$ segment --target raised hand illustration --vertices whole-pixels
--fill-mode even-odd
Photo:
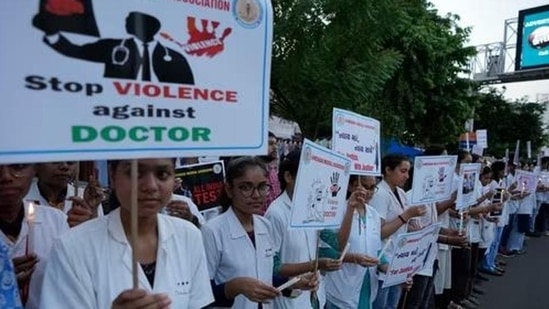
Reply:
[[[332,197],[336,197],[341,188],[338,184],[340,174],[338,173],[340,172],[334,172],[332,176],[330,178],[331,185],[329,189],[330,192]]]

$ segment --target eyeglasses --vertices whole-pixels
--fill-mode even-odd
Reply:
[[[30,170],[27,168],[31,166],[31,164],[13,164],[9,165],[0,165],[0,170],[5,167],[11,176],[16,178],[20,178],[26,175]]]
[[[263,183],[257,186],[253,186],[252,184],[248,183],[238,184],[237,188],[244,197],[248,198],[252,196],[257,189],[258,194],[263,197],[267,195],[271,190],[271,186],[267,183]]]

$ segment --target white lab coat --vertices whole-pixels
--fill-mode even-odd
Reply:
[[[406,193],[401,188],[397,187],[397,193],[399,196],[400,202],[392,191],[390,187],[384,179],[378,185],[379,190],[373,196],[369,203],[377,212],[381,218],[387,222],[394,220],[407,209],[407,204]],[[406,233],[407,224],[403,224],[391,235],[382,240],[384,245],[387,242],[389,238],[394,238],[393,240],[396,240],[396,237],[401,234]],[[384,255],[388,261],[391,261],[395,250],[395,242],[397,241],[392,241],[384,253]],[[380,275],[380,280],[384,280],[386,274],[382,273]]]
[[[255,246],[251,241],[232,209],[230,207],[226,212],[207,222],[202,228],[203,237],[207,258],[210,277],[217,284],[225,283],[237,277],[251,277],[270,285],[272,284],[273,269],[275,246],[272,237],[271,225],[268,220],[260,216],[254,215],[253,219]],[[235,299],[232,308],[239,309],[257,309],[258,304],[249,300],[243,295],[238,295]],[[273,304],[263,304],[263,309],[271,309]]]
[[[29,296],[25,309],[39,308],[39,302],[42,289],[42,283],[44,276],[44,270],[50,251],[56,239],[69,230],[66,217],[64,213],[57,209],[49,207],[35,207],[34,240],[34,252],[38,257],[39,260],[32,275],[29,287]],[[12,242],[3,232],[1,234],[5,242],[10,246],[12,258],[26,255],[27,240],[29,233],[28,219],[24,218],[20,233],[16,241]],[[25,205],[25,214],[27,214],[27,205]]]
[[[376,267],[364,267],[357,264],[349,263],[344,263],[339,271],[326,273],[326,295],[329,302],[343,309],[353,309],[358,307],[361,289],[366,272],[369,271],[370,301],[370,308],[377,294],[378,286],[378,276],[376,271]],[[349,253],[365,254],[371,257],[377,257],[378,253],[381,249],[381,218],[375,209],[367,205],[366,218],[365,224],[361,227],[359,223],[359,215],[357,211],[354,212],[349,239]]]
[[[292,229],[288,229],[291,213],[291,208],[292,202],[285,190],[278,198],[273,201],[264,216],[271,222],[273,231],[273,239],[280,256],[280,263],[285,264],[302,263],[314,260],[316,252],[317,238],[317,234],[315,230]],[[282,296],[275,298],[274,305],[275,309],[281,308],[286,309],[304,309],[311,308],[310,295],[310,291],[304,291],[301,295],[295,298],[291,298]],[[325,296],[324,283],[322,277],[317,293],[321,307],[323,308],[325,303]]]
[[[28,193],[27,194],[24,199],[28,201],[31,201],[40,205],[50,206],[49,205],[48,201],[41,195],[37,184],[39,179],[34,178]],[[67,198],[75,196],[75,188],[72,184],[68,184],[67,188],[67,192],[66,194]],[[66,199],[63,211],[66,215],[72,207],[72,201]],[[100,217],[104,215],[103,207],[100,203],[97,210],[97,216]],[[78,196],[83,198],[84,189],[79,188]]]
[[[46,269],[41,300],[41,308],[78,308],[83,309],[110,308],[115,298],[123,291],[132,288],[132,250],[124,232],[120,216],[120,209],[115,209],[109,215],[86,222],[72,229],[54,245]],[[154,287],[151,287],[141,267],[138,267],[139,287],[151,293],[166,293],[172,301],[171,308],[194,309],[203,307],[214,301],[207,271],[205,255],[199,230],[186,220],[158,214],[158,246]]]

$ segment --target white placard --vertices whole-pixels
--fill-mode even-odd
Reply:
[[[472,148],[472,152],[473,154],[477,154],[479,156],[483,156],[484,148],[480,147],[480,146],[475,144]]]
[[[517,190],[524,194],[526,193],[530,193],[532,194],[536,192],[538,182],[540,181],[539,175],[535,173],[517,169],[515,172],[515,181],[517,185],[515,191]]]
[[[460,168],[459,173],[460,180],[459,184],[458,189],[456,201],[456,210],[460,210],[476,203],[476,192],[478,191],[479,181],[481,165],[480,163],[472,163],[468,164],[460,164]]]
[[[421,205],[446,200],[451,197],[452,189],[452,185],[455,167],[457,162],[457,156],[420,156],[415,158],[414,163],[414,170],[412,192],[411,205]]]
[[[478,146],[484,148],[488,148],[488,141],[487,130],[485,129],[478,129],[480,130],[476,130],[476,141]]]
[[[309,140],[305,140],[303,144],[298,172],[292,202],[290,224],[290,228],[329,229],[339,228],[346,209],[346,196],[350,173],[351,161],[335,152],[314,143]]]
[[[527,151],[527,157],[529,160],[532,156],[531,141],[527,141],[526,143]]]
[[[269,89],[272,37],[272,8],[269,0],[217,0],[213,1],[133,0],[25,1],[7,0],[0,3],[1,44],[3,48],[0,58],[0,89],[3,107],[0,116],[0,129],[3,133],[0,145],[0,163],[25,162],[209,155],[258,155],[267,153],[267,133],[269,109]]]
[[[441,224],[435,224],[427,227],[419,231],[404,234],[400,234],[395,240],[395,251],[391,260],[384,280],[382,288],[389,287],[406,282],[407,278],[422,270],[427,267],[431,267],[438,251],[437,243],[438,233]]]
[[[361,175],[381,175],[381,171],[380,130],[380,121],[348,111],[336,108],[334,107],[332,121],[332,149],[352,160],[351,173]]]

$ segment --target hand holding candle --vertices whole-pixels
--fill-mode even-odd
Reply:
[[[26,254],[27,256],[35,254],[34,253],[34,234],[35,212],[35,207],[33,203],[29,202],[27,209],[26,220],[27,218],[28,230],[26,248]]]

